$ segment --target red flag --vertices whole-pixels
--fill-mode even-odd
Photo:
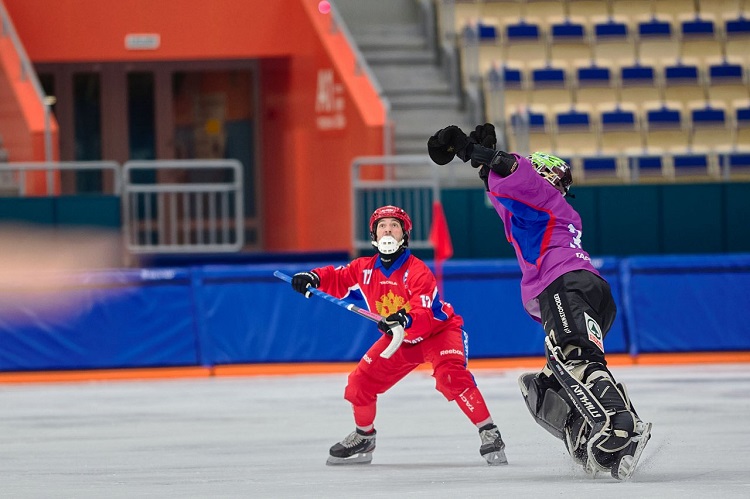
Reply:
[[[453,256],[453,248],[449,230],[442,205],[439,201],[433,201],[432,225],[430,231],[429,237],[434,249],[434,254],[436,277],[439,292],[443,294],[442,271],[442,263]]]
[[[453,257],[453,248],[449,230],[443,209],[440,201],[433,201],[432,225],[430,231],[429,237],[434,249],[434,257],[436,261],[443,261]]]

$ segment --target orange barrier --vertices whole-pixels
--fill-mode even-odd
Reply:
[[[100,381],[205,378],[216,377],[269,376],[309,375],[324,374],[346,374],[353,370],[357,363],[348,362],[344,363],[291,363],[224,365],[211,367],[172,367],[145,369],[133,369],[27,372],[0,372],[0,384],[51,383],[66,383]],[[643,354],[634,358],[626,354],[614,354],[608,356],[608,365],[613,366],[642,365],[664,365],[735,363],[750,363],[750,352],[695,352],[691,353]],[[531,370],[539,369],[544,363],[543,357],[525,357],[521,358],[489,359],[472,359],[469,366],[473,371],[527,368]],[[430,371],[429,363],[418,367],[418,371]]]

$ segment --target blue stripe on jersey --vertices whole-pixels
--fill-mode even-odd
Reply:
[[[441,321],[445,321],[449,318],[447,314],[442,310],[443,302],[442,302],[439,294],[436,289],[435,293],[433,297],[432,307],[431,308],[434,318]]]
[[[532,207],[517,200],[499,196],[495,197],[511,214],[511,233],[513,238],[518,246],[525,261],[532,265],[536,265],[536,263],[541,254],[542,244],[550,218],[549,213]]]

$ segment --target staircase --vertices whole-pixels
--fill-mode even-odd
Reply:
[[[416,0],[339,0],[336,5],[355,41],[391,104],[391,118],[395,124],[394,143],[394,154],[427,154],[426,141],[436,130],[451,124],[457,125],[468,131],[474,128],[467,115],[460,90],[450,81],[449,71],[441,62],[438,51],[432,41],[436,38],[434,23],[429,17],[433,15],[425,6],[432,3]]]

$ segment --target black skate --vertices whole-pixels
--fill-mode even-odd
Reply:
[[[366,433],[359,429],[356,429],[341,441],[330,448],[327,465],[358,464],[369,464],[372,460],[372,453],[376,446],[376,430]]]
[[[502,439],[499,431],[496,425],[492,424],[487,424],[479,429],[479,432],[481,440],[480,453],[485,459],[490,466],[507,465],[508,462],[504,452],[505,445]]]

